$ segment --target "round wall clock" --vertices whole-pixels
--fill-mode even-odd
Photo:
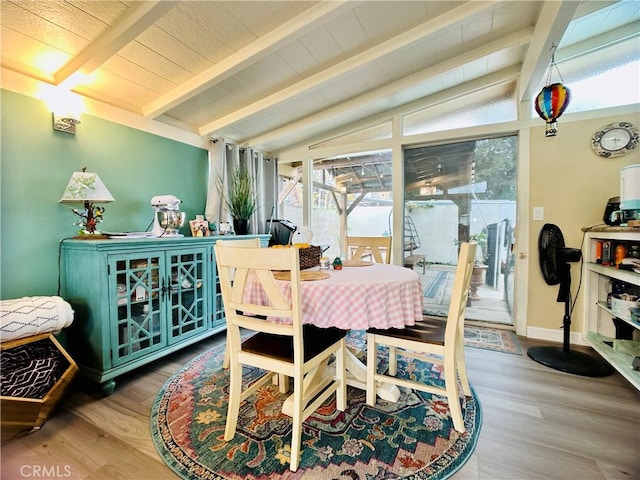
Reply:
[[[591,141],[592,148],[596,154],[604,158],[613,158],[625,155],[629,153],[638,146],[639,138],[639,131],[634,125],[628,122],[617,122],[605,126],[594,134]]]

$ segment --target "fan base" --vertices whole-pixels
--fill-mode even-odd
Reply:
[[[594,377],[603,377],[613,374],[613,369],[603,360],[579,351],[564,351],[562,347],[546,346],[528,348],[527,355],[535,361],[551,368],[575,375]]]

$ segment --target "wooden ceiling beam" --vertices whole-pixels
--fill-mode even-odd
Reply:
[[[544,77],[549,67],[552,56],[552,45],[557,47],[581,2],[573,1],[564,1],[560,2],[544,2],[539,18],[536,24],[533,36],[522,65],[518,88],[518,98],[520,102],[529,102],[540,88],[544,87]]]
[[[180,2],[159,0],[159,1],[134,2],[116,22],[105,30],[99,37],[75,56],[54,74],[54,83],[70,90],[76,86],[81,80],[83,75],[88,75],[117,53],[152,25]]]

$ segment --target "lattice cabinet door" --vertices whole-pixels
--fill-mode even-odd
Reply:
[[[164,304],[162,279],[165,275],[164,270],[164,254],[145,253],[109,255],[109,291],[111,298],[117,300],[109,302],[111,310],[111,341],[112,361],[114,366],[121,364],[163,348],[167,343],[167,333],[164,327]]]
[[[217,328],[222,326],[226,323],[224,307],[222,296],[221,288],[216,276],[215,295],[216,302],[215,305],[215,313],[212,317],[212,321],[211,328]]]
[[[192,248],[183,250],[167,251],[168,268],[167,276],[168,340],[169,344],[177,342],[198,334],[208,329],[207,323],[209,315],[209,302],[207,293],[209,288],[207,281],[208,256],[206,248],[199,249]]]

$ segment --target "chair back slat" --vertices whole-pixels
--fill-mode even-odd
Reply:
[[[261,332],[295,337],[294,343],[301,351],[302,345],[301,337],[302,325],[300,302],[300,281],[299,258],[297,250],[292,248],[279,249],[246,247],[238,248],[228,245],[216,243],[215,251],[223,300],[225,307],[227,326],[230,330],[240,328]],[[283,293],[273,275],[273,271],[289,271],[291,275],[290,287],[291,291],[290,299]],[[287,318],[292,319],[289,325],[277,325],[265,320],[266,317]],[[250,298],[266,297],[267,302],[253,303]],[[261,295],[251,295],[250,289],[261,289]]]
[[[346,236],[347,251],[351,251],[355,247],[350,259],[356,261],[362,260],[363,255],[371,254],[371,255],[376,263],[390,263],[392,236],[382,237]],[[382,254],[384,253],[385,255],[384,260]]]
[[[278,324],[269,322],[259,318],[243,315],[239,313],[234,319],[234,325],[237,325],[238,327],[254,331],[259,331],[265,333],[287,336],[293,336],[293,330],[292,325],[286,324]]]
[[[447,325],[445,335],[445,342],[454,341],[458,333],[464,331],[464,325],[470,282],[474,264],[477,245],[475,242],[462,242],[460,249],[448,313]]]

